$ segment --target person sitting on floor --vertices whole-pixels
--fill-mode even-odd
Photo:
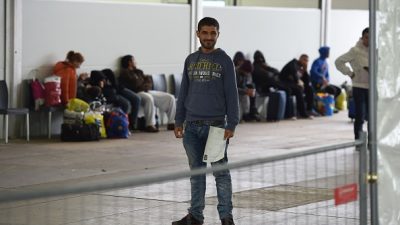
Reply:
[[[176,109],[176,104],[175,97],[171,94],[159,91],[151,90],[152,84],[150,76],[144,75],[143,71],[137,68],[135,60],[132,55],[126,55],[121,58],[121,67],[119,79],[119,83],[125,87],[135,92],[141,97],[144,108],[145,113],[146,125],[147,126],[146,130],[150,132],[157,132],[158,130],[155,126],[156,123],[155,118],[155,107],[159,108],[161,112],[166,112],[168,119],[167,130],[174,130],[175,117]]]

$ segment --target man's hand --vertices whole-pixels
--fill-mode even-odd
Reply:
[[[225,128],[224,139],[225,140],[226,140],[233,137],[234,135],[234,131],[226,129]]]
[[[183,138],[183,127],[175,127],[174,132],[176,138]]]
[[[325,87],[329,85],[329,84],[328,80],[324,79],[323,80],[322,87]]]
[[[252,88],[250,88],[246,90],[246,95],[251,96],[249,97],[254,97],[256,92],[256,90]]]

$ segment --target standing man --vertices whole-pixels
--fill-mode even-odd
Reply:
[[[210,127],[213,126],[225,128],[224,137],[228,145],[229,138],[233,137],[235,128],[239,121],[239,112],[238,93],[234,68],[233,63],[229,56],[222,50],[214,47],[219,36],[219,24],[217,20],[209,17],[205,17],[198,22],[197,35],[201,44],[199,50],[189,55],[185,61],[180,93],[178,98],[175,127],[175,136],[178,138],[183,138],[183,144],[188,158],[189,164],[191,170],[207,167],[203,161],[203,157]],[[193,176],[190,178],[191,186],[191,205],[188,210],[188,214],[180,220],[172,223],[172,225],[202,225],[204,220],[203,211],[205,206],[206,174]],[[232,214],[232,187],[231,178],[229,170],[214,173],[216,184],[218,200],[218,210],[222,225],[234,225]],[[219,161],[212,163],[212,166],[224,164],[228,162],[226,146],[224,158]]]
[[[369,28],[365,28],[362,32],[362,37],[358,41],[355,46],[351,48],[348,52],[342,55],[336,59],[335,64],[338,70],[342,73],[349,76],[352,80],[352,91],[354,99],[355,107],[355,114],[354,131],[355,139],[359,139],[359,132],[362,131],[363,124],[368,115],[369,95],[368,91],[369,87],[369,72],[368,68],[369,64]],[[346,65],[346,62],[350,64],[351,68]]]

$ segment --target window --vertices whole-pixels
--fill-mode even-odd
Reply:
[[[187,4],[190,2],[187,0],[113,0],[113,2],[127,2],[144,3],[164,3],[181,4]],[[90,0],[93,1],[102,1],[100,0]]]
[[[367,0],[350,0],[352,1],[346,0],[333,0],[332,3],[332,9],[353,9],[364,10],[368,10],[369,8],[369,1]]]
[[[319,0],[225,0],[226,5],[230,5],[245,6],[250,6],[269,7],[279,7],[300,8],[319,8]]]

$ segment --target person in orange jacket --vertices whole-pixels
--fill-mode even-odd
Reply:
[[[53,70],[53,74],[61,77],[61,101],[63,105],[66,105],[71,98],[76,98],[77,92],[77,78],[76,69],[78,69],[84,61],[84,58],[81,53],[72,51],[68,51],[65,61],[61,61],[56,63]],[[84,76],[88,74],[82,74],[79,76]]]

